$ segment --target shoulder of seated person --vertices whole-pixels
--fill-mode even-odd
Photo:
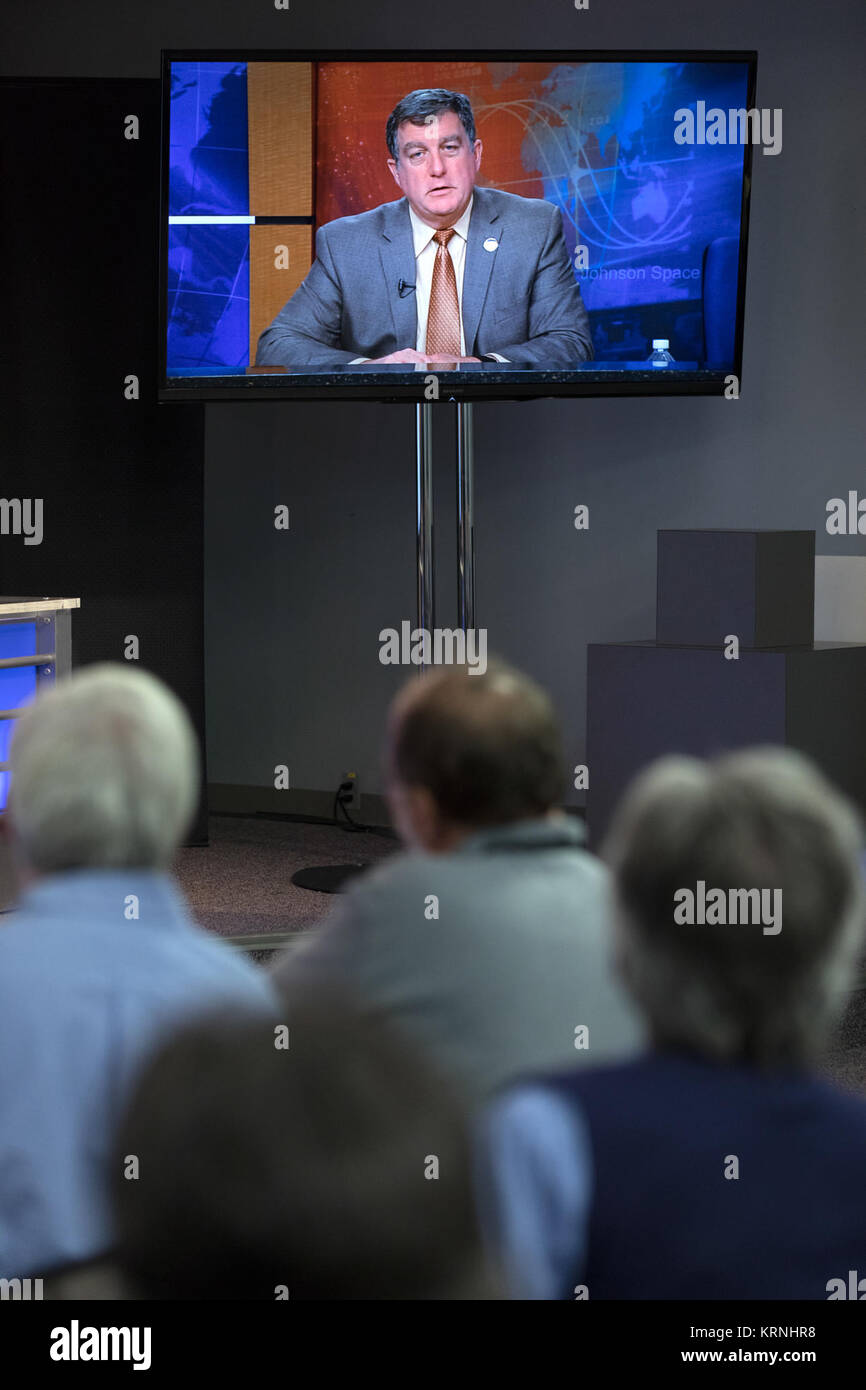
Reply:
[[[390,894],[405,888],[432,882],[437,876],[460,860],[452,854],[432,854],[419,849],[403,848],[367,869],[362,875],[350,883],[348,893],[355,898]]]

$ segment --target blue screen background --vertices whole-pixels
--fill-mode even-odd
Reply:
[[[242,63],[191,62],[171,64],[169,216],[243,215],[249,213],[247,98],[246,65]],[[170,225],[168,229],[168,311],[167,370],[199,367],[205,372],[248,363],[249,312],[249,226],[246,225]]]

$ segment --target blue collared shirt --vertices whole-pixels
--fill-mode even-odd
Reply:
[[[103,1192],[116,1128],[135,1076],[149,1050],[173,1028],[197,1012],[230,1006],[276,1011],[276,999],[267,975],[195,925],[177,889],[166,874],[140,870],[69,871],[37,882],[0,926],[0,1277],[22,1277],[101,1253],[112,1241]]]
[[[478,1120],[478,1191],[482,1220],[491,1254],[501,1267],[511,1298],[529,1300],[562,1299],[569,1280],[581,1267],[587,1252],[589,1218],[593,1192],[593,1160],[588,1128],[578,1108],[566,1106],[554,1091],[541,1086],[521,1085],[501,1094]]]

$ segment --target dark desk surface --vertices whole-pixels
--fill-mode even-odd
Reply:
[[[252,366],[224,369],[205,375],[267,375],[276,374],[293,377],[324,376],[344,377],[393,376],[414,378],[417,374],[456,377],[472,374],[489,379],[500,377],[508,379],[517,375],[543,378],[577,374],[582,378],[598,374],[606,377],[613,373],[656,375],[687,372],[694,375],[699,369],[698,362],[677,362],[672,364],[654,365],[645,361],[583,362],[569,368],[534,368],[515,363],[486,362],[462,363],[448,371],[443,363],[390,364],[351,363],[317,368],[312,365],[294,368],[275,366]],[[201,374],[199,369],[178,369],[171,374],[184,377]]]
[[[275,398],[316,399],[335,398],[424,402],[427,378],[436,376],[438,389],[437,400],[514,399],[550,396],[676,394],[723,395],[731,367],[701,367],[695,362],[678,362],[668,366],[653,366],[646,362],[595,362],[577,363],[573,368],[534,369],[515,363],[465,363],[452,370],[444,370],[442,364],[348,364],[294,369],[239,366],[208,371],[195,367],[172,369],[161,392],[162,399],[248,399],[268,393]]]

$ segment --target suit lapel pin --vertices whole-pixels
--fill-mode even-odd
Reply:
[[[495,238],[489,237],[483,243],[483,248],[489,252],[494,252],[498,247],[499,243]]]

